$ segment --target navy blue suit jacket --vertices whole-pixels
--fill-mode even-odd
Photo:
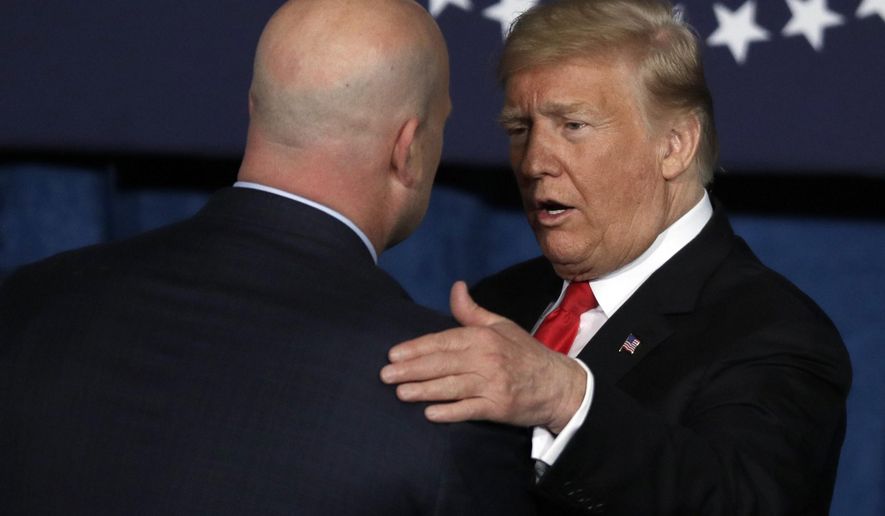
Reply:
[[[401,403],[378,376],[392,344],[453,325],[451,319],[415,305],[391,277],[375,266],[364,244],[342,223],[315,209],[272,194],[233,187],[217,193],[200,213],[188,220],[126,241],[65,253],[18,271],[0,288],[0,512],[7,514],[299,514],[308,515],[531,514],[529,440],[526,430],[481,423],[438,425],[425,421],[421,406]]]
[[[595,390],[588,417],[538,487],[551,503],[550,514],[673,515],[827,515],[845,424],[845,402],[850,382],[850,364],[844,345],[832,322],[811,300],[781,276],[762,265],[740,238],[735,236],[721,208],[716,206],[713,217],[699,235],[651,276],[601,328],[579,355],[595,375]],[[478,302],[530,329],[550,302],[559,295],[562,283],[547,260],[540,258],[516,266],[478,284],[473,291]],[[633,355],[620,349],[631,334],[640,342]]]

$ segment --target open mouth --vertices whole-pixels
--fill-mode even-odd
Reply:
[[[564,205],[555,201],[542,201],[538,203],[539,210],[540,209],[551,215],[558,215],[565,212],[567,210],[572,209],[572,207]]]

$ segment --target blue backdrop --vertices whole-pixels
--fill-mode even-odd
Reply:
[[[263,23],[281,1],[259,0],[85,2],[4,0],[0,12],[0,273],[60,250],[120,238],[190,215],[201,206],[213,188],[231,182],[245,137],[246,100],[252,53]],[[817,300],[832,317],[846,340],[856,372],[849,402],[849,423],[832,511],[833,515],[885,515],[885,374],[881,341],[885,331],[885,219],[881,205],[885,182],[885,0],[722,0],[717,3],[685,0],[681,6],[701,38],[722,141],[725,174],[717,179],[716,192],[732,209],[735,226],[765,262],[786,275]],[[516,205],[505,167],[506,141],[494,122],[501,98],[493,79],[495,56],[513,14],[536,2],[529,0],[431,0],[423,2],[434,13],[449,42],[452,57],[454,114],[447,129],[443,168],[426,220],[414,237],[382,256],[382,265],[401,281],[419,302],[445,310],[449,285],[456,279],[473,280],[537,253],[537,247]]]
[[[3,0],[0,9],[0,150],[178,153],[226,157],[240,155],[248,116],[245,94],[251,76],[251,59],[261,28],[281,0],[147,0],[70,2],[65,0]],[[885,95],[885,0],[722,0],[718,2],[683,0],[683,12],[704,43],[705,62],[718,116],[724,167],[742,173],[773,171],[885,175]],[[495,122],[501,99],[494,80],[494,63],[504,33],[513,17],[538,1],[534,0],[424,0],[437,18],[451,47],[453,112],[446,136],[445,162],[504,165],[507,142]]]

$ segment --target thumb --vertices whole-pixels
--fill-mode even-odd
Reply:
[[[505,318],[487,310],[478,305],[469,294],[466,284],[462,281],[458,281],[453,284],[450,295],[450,307],[452,314],[458,322],[464,326],[487,326],[507,320]]]

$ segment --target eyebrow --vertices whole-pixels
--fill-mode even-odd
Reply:
[[[505,106],[502,110],[498,117],[498,122],[502,125],[512,124],[527,119],[528,117],[524,115],[521,109],[514,107],[507,107]]]
[[[544,117],[562,117],[578,113],[596,116],[601,115],[598,111],[587,104],[582,102],[565,103],[555,102],[543,104],[539,110]],[[511,123],[525,120],[529,118],[520,108],[514,107],[504,107],[499,115],[498,119],[501,124]]]

